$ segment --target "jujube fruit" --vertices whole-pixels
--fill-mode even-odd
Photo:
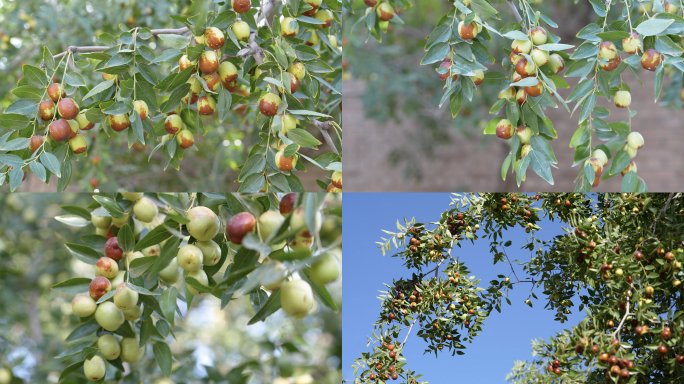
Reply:
[[[121,115],[109,115],[109,122],[111,127],[114,131],[118,132],[122,131],[126,129],[130,126],[130,122],[128,114],[123,114]]]
[[[72,299],[72,312],[78,317],[86,317],[90,316],[94,313],[97,308],[96,301],[91,297],[87,295],[78,295]]]
[[[220,247],[217,243],[212,240],[205,241],[199,241],[194,244],[202,253],[202,265],[212,266],[217,264],[221,257],[221,251]]]
[[[104,251],[106,256],[116,261],[120,261],[123,257],[123,251],[118,245],[118,239],[115,237],[111,237],[113,238],[106,240],[105,247]]]
[[[62,98],[66,97],[66,93],[63,87],[60,83],[54,83],[49,85],[47,89],[47,93],[50,98],[53,102],[58,102],[60,98]]]
[[[178,251],[177,257],[178,263],[182,268],[190,272],[198,270],[201,268],[203,259],[203,254],[201,250],[194,245],[188,244],[181,247]]]
[[[190,234],[192,236],[199,241],[205,241],[214,238],[218,233],[220,229],[220,221],[216,214],[208,208],[200,206],[198,206],[189,210],[186,217],[190,222],[186,224],[186,228]]]
[[[155,203],[150,199],[146,197],[143,197],[135,203],[133,207],[133,211],[137,218],[139,220],[144,223],[151,223],[158,213],[158,209]]]
[[[178,144],[181,148],[186,149],[192,147],[194,144],[194,138],[193,134],[190,130],[186,129],[183,129],[177,134],[176,139]]]
[[[262,114],[266,116],[274,116],[278,113],[278,108],[282,100],[276,94],[270,93],[266,93],[261,99],[259,103],[259,109]]]
[[[137,334],[135,338],[124,337],[121,341],[120,346],[121,344],[121,361],[129,363],[135,363],[141,360],[145,354],[146,348],[146,343],[141,349],[139,346],[139,337]]]
[[[52,120],[55,114],[55,105],[53,101],[51,100],[43,100],[39,105],[39,113],[43,121]]]
[[[229,240],[234,243],[240,245],[242,242],[242,240],[247,233],[254,231],[256,220],[252,214],[248,212],[240,212],[234,216],[230,219],[226,226],[226,230]]]
[[[329,253],[325,253],[312,263],[310,270],[310,277],[316,283],[324,285],[333,282],[339,278],[341,271],[340,264],[337,258],[333,255]]]
[[[69,98],[63,98],[57,103],[57,108],[61,117],[67,120],[74,119],[78,115],[79,111],[79,107],[73,99]]]
[[[106,367],[104,362],[101,357],[96,355],[89,360],[85,360],[83,365],[84,369],[84,373],[86,377],[90,380],[95,381],[102,379],[105,375],[106,371]]]
[[[72,131],[70,126],[65,119],[54,120],[49,126],[50,135],[52,139],[58,142],[62,141],[67,140],[71,137]]]
[[[107,293],[111,290],[111,282],[106,277],[102,276],[96,276],[91,282],[89,286],[89,291],[90,295],[94,300],[98,300]]]
[[[286,17],[281,20],[280,24],[281,30],[282,35],[286,37],[296,36],[298,32],[299,28],[299,26],[295,19],[291,17]],[[293,30],[292,24],[294,24],[294,28]]]
[[[137,306],[134,306],[130,309],[126,310],[122,310],[124,317],[127,321],[134,321],[140,318],[142,314],[142,310],[141,307],[136,305]]]
[[[96,269],[99,275],[108,278],[112,278],[116,276],[119,270],[117,262],[112,259],[108,257],[101,257],[96,263]]]
[[[141,120],[143,120],[147,119],[149,112],[148,106],[147,105],[145,101],[141,100],[137,100],[135,101],[134,102],[134,109],[138,114],[139,115]]]
[[[276,211],[266,211],[260,215],[258,222],[259,222],[259,231],[261,235],[263,241],[269,238],[271,234],[279,228],[285,219],[283,215]]]
[[[208,286],[208,278],[205,271],[202,269],[197,269],[199,270],[189,272],[186,277],[191,277],[195,279],[201,284],[204,286]],[[193,287],[189,285],[187,285],[188,289],[188,291],[192,294],[196,296],[202,295],[202,292],[199,291]]]
[[[214,51],[203,51],[199,58],[199,67],[203,74],[208,74],[213,73],[217,71],[219,67],[219,59]]]
[[[115,336],[111,334],[106,334],[99,337],[98,341],[97,346],[100,351],[107,360],[113,360],[118,358],[120,354],[121,350],[119,342]]]
[[[99,305],[95,313],[95,318],[98,324],[104,328],[104,329],[112,332],[117,330],[125,321],[123,313],[115,304],[109,301],[105,301]]]
[[[296,201],[297,194],[295,193],[287,193],[281,200],[279,204],[279,209],[281,214],[287,214],[291,212],[293,208]]]
[[[285,283],[280,289],[281,293],[280,299],[283,311],[299,319],[300,319],[308,315],[313,305],[313,293],[309,284],[302,280],[293,280]]]
[[[220,49],[224,45],[225,39],[223,32],[219,29],[214,27],[210,27],[205,30],[204,37],[205,43],[208,47],[215,50]]]
[[[117,286],[119,290],[113,297],[113,302],[119,309],[124,310],[129,310],[136,306],[139,298],[138,292],[134,291],[128,287],[126,283],[122,283]]]

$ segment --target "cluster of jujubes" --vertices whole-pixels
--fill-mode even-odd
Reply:
[[[125,321],[138,322],[143,314],[141,304],[150,305],[138,294],[145,295],[158,288],[169,289],[184,280],[188,295],[199,296],[213,289],[214,277],[207,273],[217,273],[215,266],[226,261],[228,246],[239,248],[248,235],[256,235],[255,240],[270,244],[274,252],[309,251],[315,242],[315,233],[310,232],[306,223],[307,212],[294,193],[283,196],[276,210],[266,210],[257,216],[246,211],[235,214],[224,225],[216,210],[200,205],[189,208],[181,214],[174,208],[142,193],[123,192],[114,199],[124,211],[114,216],[104,207],[99,207],[91,215],[91,221],[96,229],[96,234],[103,237],[102,257],[95,262],[94,276],[89,285],[88,294],[76,296],[72,302],[72,312],[85,322],[94,319],[102,329],[99,333],[98,348],[104,359],[135,363],[145,355],[146,344],[139,345],[139,336],[118,338],[119,330]],[[268,257],[260,266],[270,270],[260,279],[261,286],[270,291],[279,291],[280,305],[285,312],[299,319],[308,315],[313,308],[314,294],[312,287],[306,280],[298,278],[292,265]],[[322,252],[311,259],[306,273],[310,281],[323,286],[337,280],[342,272],[338,258],[328,252]],[[119,241],[129,242],[145,241],[146,235],[170,227],[184,235],[184,239],[177,239],[169,233],[165,239],[155,236],[156,243],[140,250],[129,249]],[[97,380],[103,377],[106,363],[99,355],[85,361],[84,370],[88,379]],[[131,268],[138,268],[143,261],[158,263],[163,248],[166,255],[157,272],[144,279],[131,274]],[[316,211],[314,218],[316,225],[315,231],[319,231],[323,223],[320,211]],[[282,233],[294,233],[290,236],[281,236]],[[282,227],[287,219],[288,227]]]
[[[46,93],[49,98],[40,102],[39,107],[39,114],[41,118],[48,126],[49,139],[59,142],[68,140],[71,150],[76,154],[84,153],[87,149],[87,143],[85,137],[79,134],[79,130],[84,131],[92,129],[95,124],[88,121],[85,115],[86,110],[80,110],[78,104],[71,98],[67,96],[65,89],[59,82],[54,82],[47,87]],[[48,135],[43,136],[33,135],[30,140],[30,149],[33,154],[44,145],[44,142]]]

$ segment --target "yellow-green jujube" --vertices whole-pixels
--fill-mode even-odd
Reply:
[[[123,313],[113,302],[105,301],[99,305],[95,313],[95,318],[98,324],[108,331],[116,331],[125,321]]]
[[[212,266],[217,264],[221,257],[221,251],[220,247],[217,243],[212,240],[205,241],[199,241],[193,245],[199,248],[203,256],[202,261],[203,265]]]
[[[127,337],[123,338],[120,344],[121,346],[121,361],[129,363],[135,363],[141,360],[145,354],[146,348],[146,343],[141,349],[139,346],[139,337],[137,334],[135,338],[129,338]]]
[[[102,379],[105,375],[106,371],[106,367],[104,361],[101,357],[96,355],[89,360],[85,360],[83,367],[85,376],[90,380],[95,381]]]
[[[281,297],[280,297],[282,309],[287,313],[298,319],[300,319],[307,316],[313,306],[313,293],[310,285],[306,281],[300,280],[292,280],[287,282],[280,288],[281,292]]]
[[[340,264],[337,258],[333,255],[329,253],[325,253],[312,263],[310,271],[310,276],[313,281],[319,284],[323,284],[324,285],[333,282],[339,278],[341,271]]]
[[[191,236],[192,236],[199,241],[204,241],[209,240],[216,236],[220,229],[220,222],[218,216],[208,208],[200,206],[198,206],[189,210],[186,217],[190,222],[186,224],[186,227]]]
[[[114,335],[110,334],[105,334],[100,337],[97,344],[98,348],[106,360],[113,360],[118,358],[120,354],[121,350],[119,341]]]

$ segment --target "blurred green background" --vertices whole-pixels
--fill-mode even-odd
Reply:
[[[181,163],[178,171],[170,167],[165,171],[162,153],[156,153],[148,163],[147,158],[156,144],[150,141],[146,147],[138,146],[128,149],[125,135],[109,138],[105,135],[91,132],[87,135],[89,146],[88,157],[82,157],[73,167],[72,181],[67,191],[92,191],[95,185],[102,191],[115,191],[119,189],[163,191],[214,191],[237,190],[240,184],[234,183],[240,173],[237,167],[243,163],[252,144],[258,141],[258,128],[253,123],[255,115],[254,111],[240,115],[234,114],[221,124],[215,117],[202,119],[209,134],[196,140],[197,151],[189,151]],[[166,16],[191,12],[199,3],[186,0],[173,1],[161,0],[67,0],[24,0],[20,1],[0,0],[0,110],[4,110],[16,97],[10,94],[22,74],[21,64],[40,65],[43,46],[47,46],[53,54],[65,51],[69,46],[103,45],[97,41],[97,35],[104,32],[116,34],[120,26],[129,29],[136,26],[154,29],[184,27]],[[306,190],[319,191],[315,178],[324,179],[326,175],[319,167],[307,165],[308,172],[297,173]],[[47,186],[34,175],[30,175],[18,191],[44,192],[56,190],[57,179],[53,176],[51,185]],[[90,87],[101,81],[101,76],[84,69],[81,73]],[[324,144],[319,150],[303,149],[305,155],[315,158],[328,151]],[[165,63],[159,70],[166,75],[172,67]],[[316,129],[309,129],[310,133],[324,141]],[[8,190],[9,186],[2,186],[0,190]]]
[[[59,222],[53,217],[68,214],[58,206],[67,204],[85,206],[94,200],[89,194],[16,194],[0,194],[0,384],[8,369],[12,369],[15,383],[56,383],[62,370],[82,357],[61,361],[53,358],[69,347],[64,340],[78,325],[78,318],[71,313],[71,295],[51,291],[49,286],[74,277],[94,277],[94,268],[74,258],[64,246],[65,241],[80,243],[80,236],[94,233],[94,227],[73,228]],[[249,326],[245,325],[255,313],[247,297],[243,297],[220,310],[220,301],[210,295],[194,299],[192,308],[187,313],[181,304],[184,320],[178,321],[175,330],[178,340],[167,338],[174,356],[174,370],[170,381],[164,379],[153,357],[152,348],[148,348],[146,357],[136,366],[138,370],[145,373],[145,377],[128,377],[127,383],[139,382],[161,384],[207,382],[207,374],[216,369],[224,375],[237,365],[248,364],[252,377],[250,383],[270,383],[279,375],[290,375],[290,383],[297,384],[321,383],[336,384],[341,381],[341,317],[317,302],[313,314],[299,321],[279,311],[265,321]],[[340,279],[327,287],[341,309],[342,283]],[[341,219],[337,218],[326,226],[329,235],[337,237],[341,230]],[[80,368],[61,383],[87,383]],[[341,259],[341,249],[336,255]]]

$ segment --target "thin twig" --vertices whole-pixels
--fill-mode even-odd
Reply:
[[[422,310],[411,325],[407,334],[404,341],[402,342],[401,347],[402,349],[408,338],[411,332],[413,327],[419,318],[422,314]]]
[[[334,154],[340,155],[331,137],[328,132],[328,131],[333,125],[332,121],[327,121],[323,122],[316,120],[312,120],[312,124],[317,127],[319,131],[320,131],[329,147],[336,153]]]
[[[517,8],[513,2],[513,0],[506,0],[509,7],[512,11],[517,21],[520,22],[522,21],[522,18]]]
[[[625,314],[622,319],[615,331],[614,333],[613,331],[612,338],[614,339],[619,332],[623,325],[628,315],[632,315],[634,314],[630,314],[630,302],[631,301],[627,300],[626,305],[626,310]],[[634,285],[634,283],[632,282],[628,291],[628,293],[633,289]]]
[[[668,207],[670,203],[673,198],[677,198],[680,194],[681,193],[677,193],[677,195],[673,195],[675,194],[671,192],[665,204],[652,224],[651,229],[652,233],[655,229],[655,227],[661,216],[666,210]]]
[[[69,46],[66,51],[60,53],[53,56],[54,59],[60,58],[70,52],[72,53],[85,52],[99,52],[111,48],[106,46],[80,46],[82,47],[74,46]],[[182,28],[174,29],[155,29],[150,31],[152,35],[167,34],[183,34],[190,31],[186,26]]]

